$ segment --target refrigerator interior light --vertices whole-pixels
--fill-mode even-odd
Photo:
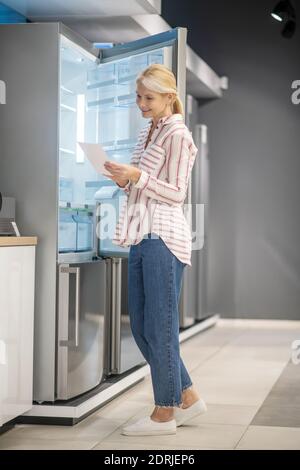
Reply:
[[[76,162],[79,163],[84,163],[85,159],[84,158],[84,154],[82,150],[77,142],[79,141],[84,142],[85,140],[84,134],[85,122],[85,95],[83,94],[78,94],[77,97],[77,117],[76,130],[77,130],[76,134],[77,138],[76,147]]]

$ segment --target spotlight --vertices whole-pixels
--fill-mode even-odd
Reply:
[[[272,11],[271,16],[278,21],[282,22],[283,20],[284,19],[275,12],[273,12]]]
[[[291,4],[289,0],[281,0],[275,7],[272,12],[271,16],[278,21],[282,22],[286,19],[290,19],[291,17],[295,17],[295,10],[293,6]]]
[[[295,32],[296,28],[296,13],[295,9],[289,0],[280,0],[275,7],[271,13],[271,16],[275,19],[280,22],[286,22],[281,33],[285,38],[291,38]]]

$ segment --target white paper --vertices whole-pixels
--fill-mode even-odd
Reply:
[[[100,144],[78,142],[84,153],[93,166],[97,172],[105,176],[111,176],[111,173],[107,170],[105,169],[104,164],[105,161],[109,161],[107,155],[104,150],[101,146]]]

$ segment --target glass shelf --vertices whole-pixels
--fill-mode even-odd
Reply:
[[[64,111],[76,113],[76,108],[72,107],[73,106],[66,105],[62,103],[61,102],[60,106],[63,112]]]
[[[62,85],[61,84],[60,89],[61,91],[69,95],[75,95],[75,93],[71,90]]]
[[[102,142],[101,145],[105,150],[109,152],[116,151],[121,151],[121,150],[125,151],[130,150],[135,147],[136,141],[136,139],[123,139],[125,140],[110,141]]]
[[[113,78],[108,80],[98,81],[93,83],[89,83],[87,86],[87,89],[97,89],[102,88],[108,86],[113,86],[117,84],[116,82],[116,78]]]
[[[136,94],[134,93],[128,93],[130,94],[121,95],[117,96],[119,95],[114,96],[114,97],[101,99],[93,101],[89,101],[87,104],[89,109],[94,108],[99,109],[110,108],[129,107],[133,105],[136,105]],[[123,103],[126,102],[127,100],[127,103]]]
[[[124,85],[135,80],[136,78],[136,74],[132,74],[125,76],[121,77],[118,79],[116,75],[114,78],[107,80],[99,81],[92,83],[88,83],[90,84],[86,87],[89,89],[98,89],[103,88],[107,86],[112,86],[116,87],[120,85]]]
[[[116,146],[107,147],[103,145],[102,146],[107,153],[118,151],[118,152],[123,151],[125,152],[134,149],[135,145],[134,144],[130,146],[120,146],[114,145]]]
[[[98,106],[96,107],[102,107],[102,108],[108,105],[112,105],[113,107],[115,100],[115,98],[111,97],[113,98],[108,98],[92,101],[90,101],[87,103],[88,109],[91,108]]]
[[[60,199],[59,204],[59,208],[61,208],[72,211],[77,210],[75,211],[84,212],[93,212],[93,211],[95,208],[95,204],[90,204],[76,203],[69,201],[61,201]]]
[[[66,154],[75,155],[75,151],[70,150],[65,148],[60,147],[59,150],[60,152]]]
[[[97,110],[106,111],[110,109],[118,109],[120,108],[129,109],[137,105],[135,101],[131,101],[131,102],[125,104],[121,103],[115,104],[116,103],[111,104],[107,104],[103,105],[95,101],[90,105],[88,105],[88,109],[92,109]]]

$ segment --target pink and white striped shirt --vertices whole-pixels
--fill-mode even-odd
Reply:
[[[129,183],[123,188],[127,196],[119,217],[112,243],[125,247],[139,243],[147,233],[153,232],[159,235],[170,250],[180,261],[191,266],[191,246],[192,242],[191,231],[183,212],[183,207],[186,195],[189,179],[198,149],[195,145],[191,134],[184,122],[181,114],[174,114],[160,119],[145,150],[145,146],[152,124],[152,120],[140,133],[129,164],[138,167],[141,171],[141,175],[137,183]]]

